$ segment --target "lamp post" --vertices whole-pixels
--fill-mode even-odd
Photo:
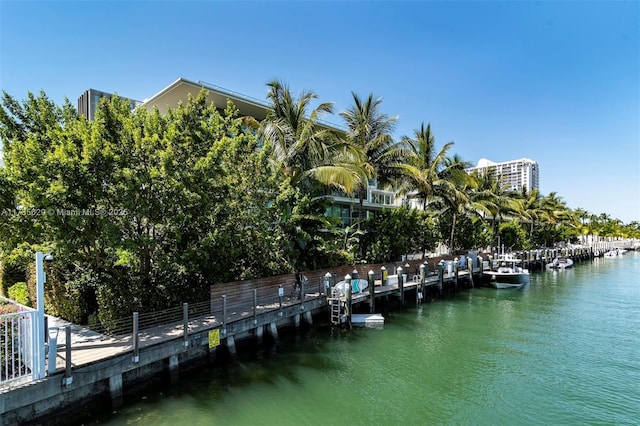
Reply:
[[[34,344],[36,359],[35,377],[40,379],[45,377],[45,335],[46,331],[44,328],[44,285],[46,281],[46,276],[44,270],[44,260],[51,261],[53,256],[40,252],[36,252],[35,256],[36,276],[37,303],[36,318],[36,323],[34,335]]]

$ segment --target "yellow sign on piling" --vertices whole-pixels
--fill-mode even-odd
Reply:
[[[219,328],[214,330],[210,330],[208,336],[209,343],[209,347],[210,349],[216,347],[220,345],[220,332]]]

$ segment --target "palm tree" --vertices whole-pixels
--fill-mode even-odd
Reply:
[[[568,218],[568,211],[566,204],[556,192],[552,192],[547,196],[542,198],[540,209],[541,211],[541,219],[547,223],[548,225],[555,226],[561,223],[567,222]]]
[[[530,226],[529,233],[529,238],[532,238],[533,234],[533,230],[542,213],[541,207],[542,197],[538,189],[534,188],[528,192],[524,186],[521,193],[522,210],[521,214],[524,219],[529,222]]]
[[[474,176],[466,173],[465,169],[469,167],[469,163],[465,162],[458,156],[454,154],[454,157],[445,159],[445,168],[442,174],[442,185],[439,186],[436,195],[438,199],[437,203],[440,205],[442,215],[451,217],[451,225],[448,245],[451,255],[455,248],[455,231],[458,218],[462,215],[467,214],[489,214],[490,210],[485,201],[481,199],[474,199],[473,195],[478,187],[479,182]]]
[[[435,137],[431,131],[430,123],[425,127],[423,122],[419,130],[414,130],[414,138],[403,137],[401,140],[403,148],[407,151],[406,156],[406,162],[395,165],[405,178],[400,188],[400,194],[408,194],[408,198],[416,198],[420,200],[423,210],[426,210],[429,201],[433,199],[438,187],[442,185],[442,175],[445,169],[445,163],[449,149],[453,146],[455,142],[448,142],[436,154]]]
[[[321,103],[312,110],[311,103],[318,97],[314,92],[304,91],[295,99],[287,85],[278,81],[268,82],[270,111],[260,127],[259,135],[265,142],[265,150],[268,154],[273,168],[282,179],[278,202],[282,207],[282,217],[278,224],[288,237],[290,257],[295,268],[302,268],[302,259],[312,256],[312,241],[317,240],[318,231],[331,226],[330,221],[323,215],[324,209],[320,200],[312,199],[313,192],[321,189],[325,185],[334,186],[346,191],[353,191],[361,178],[357,169],[341,162],[336,162],[335,158],[344,158],[349,151],[349,147],[335,130],[320,123],[322,117],[333,112],[331,103]]]
[[[394,141],[391,135],[398,117],[390,117],[380,111],[382,98],[375,98],[371,93],[364,101],[356,94],[352,92],[354,104],[346,110],[340,113],[347,125],[346,139],[352,147],[359,151],[359,155],[350,157],[354,160],[353,166],[360,178],[357,188],[359,203],[359,219],[358,224],[362,223],[364,213],[363,205],[370,179],[376,179],[381,186],[389,182],[395,174],[392,166],[400,162],[401,154],[400,144]]]
[[[302,186],[309,187],[315,183],[335,186],[348,192],[353,191],[361,177],[357,170],[344,164],[335,162],[334,159],[340,158],[348,147],[340,136],[337,131],[320,123],[321,118],[333,112],[332,103],[321,103],[310,111],[311,103],[318,97],[314,92],[303,91],[296,100],[287,85],[275,80],[268,83],[270,89],[267,96],[271,110],[262,124],[260,134],[269,144],[273,166],[295,188]]]
[[[576,229],[576,234],[579,236],[581,244],[586,244],[586,237],[590,232],[590,228],[587,220],[589,217],[589,212],[581,208],[576,208],[578,209],[568,211],[571,219],[571,226]]]

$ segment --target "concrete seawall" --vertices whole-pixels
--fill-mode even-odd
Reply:
[[[0,397],[0,425],[29,424],[62,424],[71,422],[83,405],[96,405],[111,408],[120,405],[125,394],[147,385],[152,380],[177,380],[179,374],[215,361],[220,354],[234,352],[236,343],[251,339],[261,340],[266,332],[277,340],[277,328],[296,327],[305,322],[311,322],[314,315],[326,312],[326,300],[319,298],[304,301],[304,309],[300,303],[258,315],[244,318],[222,326],[190,333],[186,340],[181,336],[146,346],[140,349],[137,361],[131,351],[74,368],[70,385],[62,371],[40,380],[2,390]],[[220,330],[220,346],[210,348],[209,331]]]

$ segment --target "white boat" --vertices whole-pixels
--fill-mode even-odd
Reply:
[[[483,271],[483,275],[489,280],[490,285],[498,289],[517,288],[521,287],[530,282],[530,275],[528,269],[523,268],[519,265],[522,261],[511,254],[502,254],[491,262],[491,267],[489,270]]]
[[[363,279],[351,279],[351,294],[359,293],[368,288],[368,281]],[[349,287],[345,281],[341,281],[333,287],[333,294],[337,297],[341,297],[346,295],[347,290]]]
[[[558,270],[567,269],[573,267],[573,263],[572,259],[565,257],[557,257],[550,263],[546,265],[547,269],[553,269]]]
[[[626,252],[621,249],[613,249],[604,253],[604,257],[609,258],[613,258],[624,255],[624,252]]]

